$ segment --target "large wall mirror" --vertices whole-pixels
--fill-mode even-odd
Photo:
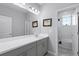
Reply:
[[[13,36],[11,35],[12,33],[12,18],[10,17],[5,16],[1,15],[0,16],[0,38],[5,38]]]

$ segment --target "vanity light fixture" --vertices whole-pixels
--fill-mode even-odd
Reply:
[[[31,6],[27,6],[27,4],[25,3],[12,3],[15,5],[19,6],[19,7],[27,10],[37,15],[41,12],[35,8]]]
[[[38,11],[40,10],[38,10],[33,7],[28,7],[32,10],[31,11],[37,14],[41,13]]]

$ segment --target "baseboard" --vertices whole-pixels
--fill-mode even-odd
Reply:
[[[53,56],[56,56],[57,54],[55,52],[49,51],[47,52]]]

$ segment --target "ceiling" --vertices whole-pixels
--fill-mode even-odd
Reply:
[[[26,5],[29,4],[39,10],[44,6],[51,5],[49,6],[54,6],[55,8],[55,6],[59,8],[62,7],[64,8],[65,7],[76,4],[78,3],[25,3]],[[24,12],[24,11],[27,12],[29,11],[25,10],[22,10],[24,9],[17,7],[19,6],[12,5],[12,3],[0,3],[1,6],[2,4],[7,6],[7,5],[13,8]]]

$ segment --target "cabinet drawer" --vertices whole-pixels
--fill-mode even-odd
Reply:
[[[25,51],[21,53],[16,56],[27,56],[27,52]]]
[[[48,39],[48,37],[43,39],[42,39],[38,41],[37,40],[37,45],[38,45],[45,42],[47,43]]]

